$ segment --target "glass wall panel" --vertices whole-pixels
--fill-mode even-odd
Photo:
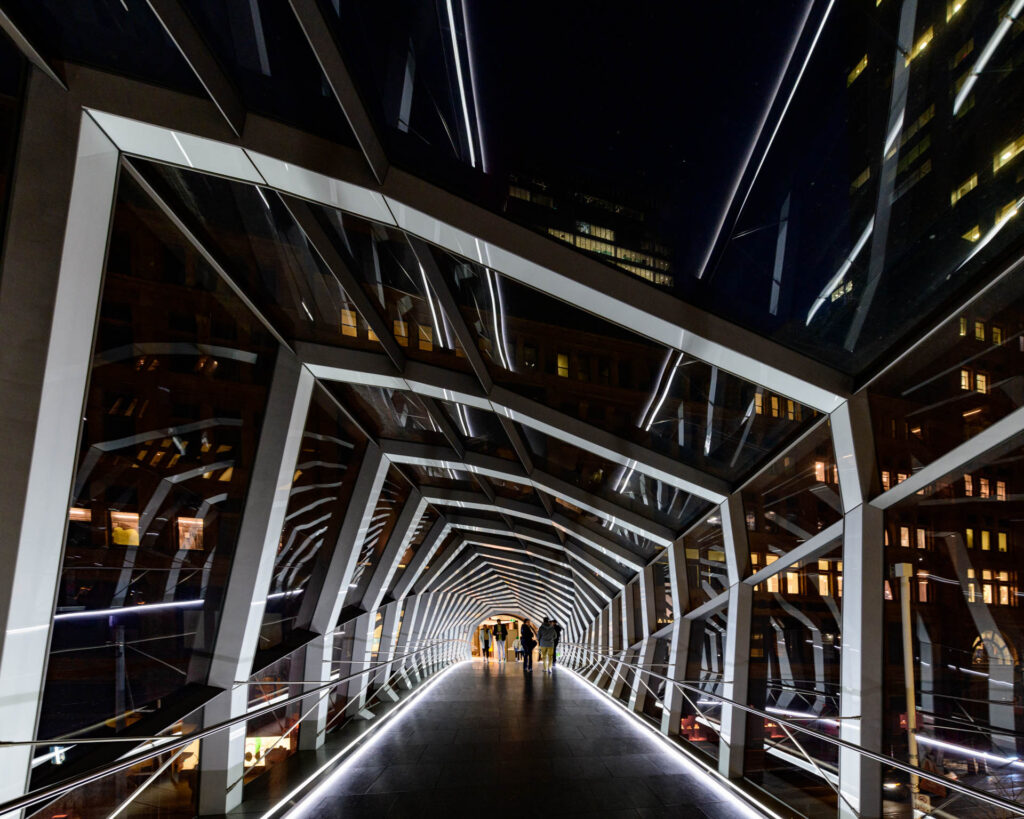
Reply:
[[[688,493],[641,474],[637,470],[611,462],[589,451],[567,443],[527,426],[520,426],[521,433],[536,466],[540,469],[583,490],[630,509],[674,530],[683,529],[708,507],[707,502]]]
[[[307,624],[298,619],[314,568],[318,566],[324,569],[334,554],[338,537],[367,441],[322,387],[316,386],[306,420],[296,465],[259,639],[258,651],[265,651],[281,644],[295,628],[306,628]],[[253,662],[258,669],[260,660],[258,653]]]
[[[763,471],[742,490],[742,494],[750,553],[750,571],[755,573],[842,518],[842,508],[838,484],[838,475],[828,423],[822,423]]]
[[[248,785],[277,765],[292,756],[299,750],[298,733],[302,712],[312,706],[315,699],[311,698],[272,710],[247,721],[245,751],[243,766],[243,783]],[[278,660],[251,677],[248,689],[248,708],[265,707],[275,702],[301,693],[303,686],[288,684],[293,680],[301,680],[303,667],[297,660],[300,655],[289,655]]]
[[[9,39],[3,36],[0,40],[0,219],[2,224],[7,225],[7,210],[18,143],[28,64],[25,59]],[[0,249],[2,251],[5,239],[0,231]],[[3,272],[0,265],[0,278]]]
[[[417,523],[412,536],[405,551],[401,557],[394,573],[385,598],[389,600],[394,598],[394,590],[425,539],[439,518],[439,512],[432,506],[428,506]]]
[[[1018,443],[1012,448],[994,451],[890,508],[885,515],[886,569],[884,586],[885,626],[884,641],[885,745],[898,759],[908,760],[907,676],[903,664],[903,632],[909,626],[913,647],[913,684],[916,692],[918,748],[922,766],[945,775],[954,774],[962,784],[1022,802],[1017,759],[1022,755],[1021,658],[1024,636],[1020,583],[1021,550],[1024,545],[1024,494],[1024,451]],[[896,574],[897,565],[908,567],[906,585]],[[983,479],[992,491],[983,497],[978,490]],[[909,602],[909,623],[904,623],[903,600]],[[956,815],[979,816],[991,814],[965,812]]]
[[[470,367],[453,329],[406,235],[398,230],[323,206],[311,205],[317,218],[338,252],[369,297],[397,342],[410,358],[469,372]]]
[[[211,269],[125,173],[118,192],[69,521],[39,733],[43,739],[70,732],[119,731],[153,713],[189,683],[204,681],[252,468],[277,344],[229,286]]]
[[[49,59],[80,63],[199,96],[206,96],[201,84],[147,3],[142,0],[97,0],[87,3],[65,3],[60,0],[15,0],[5,5],[5,11],[29,40]]]
[[[721,516],[716,511],[684,535],[685,558],[689,599],[689,608],[695,608],[713,599],[727,590],[729,586],[726,557],[721,524]]]
[[[660,725],[667,684],[666,680],[653,677],[646,677],[646,697],[644,701],[643,714],[652,720],[655,724]],[[669,633],[667,636],[655,638],[655,646],[650,667],[651,672],[664,676],[668,675],[668,664],[672,637]]]
[[[518,462],[519,458],[498,418],[493,413],[463,404],[439,399],[435,401],[440,406],[450,424],[454,427],[463,438],[463,442],[469,451],[500,457],[507,460]]]
[[[728,605],[691,622],[685,677],[687,684],[706,694],[724,695],[724,659],[726,639]],[[712,759],[717,759],[719,755],[719,736],[721,717],[721,701],[712,696],[705,696],[688,688],[683,690],[683,696],[680,736],[696,749]]]
[[[290,6],[271,0],[254,0],[245,4],[226,0],[183,0],[182,4],[239,90],[246,108],[335,141],[356,147],[356,141]]]
[[[412,393],[391,388],[333,382],[326,385],[330,391],[363,428],[369,431],[376,440],[386,439],[399,440],[443,446],[448,446],[448,441],[434,422],[420,399]]]
[[[408,498],[411,487],[399,470],[392,466],[385,477],[374,511],[360,548],[355,570],[350,581],[340,622],[347,619],[346,611],[352,607],[359,606],[366,591],[404,505]]]
[[[670,567],[667,553],[663,553],[652,565],[655,621],[653,627],[655,631],[673,622],[676,615],[673,606]]]
[[[789,568],[754,587],[748,704],[785,719],[837,738],[839,731],[842,581],[842,551],[838,543],[833,550]],[[748,716],[745,776],[805,816],[822,815],[835,810],[836,798],[828,783],[836,784],[838,773],[838,746],[783,728],[772,720]]]
[[[1024,121],[1021,85],[1013,80],[1024,46],[1006,17],[1006,3],[951,2],[930,4],[835,4],[819,39],[713,276],[693,288],[701,304],[849,371],[862,371],[892,346],[932,325],[944,306],[959,300],[1019,252],[1021,236],[1019,167]]]
[[[335,274],[328,269],[276,192],[242,182],[136,159],[132,160],[152,186],[199,239],[285,339],[380,351],[381,347]]]
[[[435,249],[435,256],[496,382],[526,397],[612,433],[729,480],[736,480],[765,458],[780,443],[812,421],[815,413],[797,402],[765,390],[695,358],[668,349],[634,333],[503,276],[486,267]]]
[[[945,453],[1009,415],[1024,404],[1024,276],[1010,275],[983,293],[967,310],[951,317],[870,387],[871,410],[879,459],[878,488],[885,491]]]

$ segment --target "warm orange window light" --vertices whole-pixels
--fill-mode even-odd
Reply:
[[[138,513],[133,513],[110,511],[111,541],[113,545],[124,546],[139,546],[139,517]]]
[[[91,522],[92,516],[90,509],[77,507],[71,507],[69,511],[69,518],[71,521],[82,522]]]
[[[203,550],[203,518],[178,517],[177,519],[178,537],[178,548],[181,550]]]

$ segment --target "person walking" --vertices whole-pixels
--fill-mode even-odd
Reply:
[[[485,661],[489,661],[491,637],[491,631],[486,625],[481,627],[479,634],[479,637],[481,649],[481,656]]]
[[[552,654],[552,667],[554,667],[557,663],[558,650],[562,633],[562,627],[556,620],[552,620],[552,624],[556,632]]]
[[[522,643],[521,639],[518,635],[513,642],[513,646],[515,661],[517,662],[521,661],[523,652]]]
[[[533,650],[537,644],[535,628],[529,619],[523,621],[520,633],[520,639],[522,644],[524,664],[523,668],[524,673],[533,671]]]
[[[538,631],[537,636],[543,666],[545,673],[552,673],[553,667],[553,654],[555,642],[557,638],[557,632],[554,627],[550,618],[545,618],[542,625]]]
[[[503,664],[507,659],[506,647],[507,631],[507,626],[501,622],[500,618],[497,619],[492,631],[494,640],[495,655],[498,662]]]

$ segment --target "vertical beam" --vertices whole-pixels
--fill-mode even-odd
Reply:
[[[379,689],[386,684],[393,671],[393,659],[396,654],[395,649],[395,633],[401,611],[404,605],[404,601],[391,601],[384,608],[381,634],[377,661],[384,664],[376,671],[374,683]],[[392,699],[396,699],[392,693],[394,685],[390,685],[381,692]]]
[[[20,132],[0,281],[0,320],[5,340],[0,346],[0,446],[5,465],[0,474],[0,555],[5,569],[0,578],[0,714],[7,740],[34,740],[45,675],[55,592],[58,586],[71,485],[78,457],[78,446],[118,170],[118,151],[97,126],[50,77],[31,68]],[[26,746],[0,749],[0,760],[6,773],[0,785],[0,800],[19,796],[27,785],[32,749]]]
[[[842,631],[843,647],[840,672],[840,738],[875,752],[882,751],[883,690],[882,685],[882,642],[879,638],[884,624],[883,582],[884,578],[884,512],[867,503],[876,471],[873,433],[866,394],[862,392],[839,407],[830,417],[844,510]],[[877,817],[881,815],[881,766],[853,751],[841,747],[839,755],[840,800],[839,813],[840,817]]]
[[[753,594],[753,587],[741,582],[749,567],[749,550],[741,496],[738,492],[729,496],[719,507],[730,588],[725,651],[723,697],[746,704],[748,694],[750,637]],[[719,772],[733,779],[741,776],[743,771],[747,715],[744,711],[723,703],[720,737]]]
[[[639,575],[639,585],[638,590],[641,596],[642,634],[642,642],[638,653],[637,662],[641,668],[648,668],[654,660],[657,641],[649,636],[653,633],[656,616],[654,605],[654,570],[652,564],[648,564]],[[635,675],[630,701],[630,708],[638,713],[643,712],[647,698],[651,695],[649,690],[650,682],[649,674],[638,671]]]
[[[668,550],[669,568],[673,609],[674,624],[666,674],[672,680],[685,678],[687,657],[689,649],[690,621],[683,616],[689,605],[688,577],[686,573],[684,540],[680,536]],[[679,734],[683,698],[682,693],[677,687],[669,685],[666,689],[661,725],[661,731],[669,736],[675,736]]]
[[[620,605],[621,628],[620,632],[621,650],[618,657],[624,664],[615,666],[609,691],[614,698],[619,698],[624,685],[628,666],[624,663],[629,660],[629,650],[633,643],[636,633],[632,602],[635,589],[632,584],[627,583],[619,597]]]
[[[244,714],[248,702],[248,686],[234,684],[250,676],[292,483],[293,474],[312,393],[313,377],[288,349],[281,347],[278,354],[230,571],[207,683],[224,691],[206,707],[206,718],[211,724]],[[201,743],[200,814],[226,813],[241,803],[245,731],[240,729],[218,733]]]

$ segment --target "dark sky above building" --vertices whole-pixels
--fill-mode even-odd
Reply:
[[[489,170],[514,170],[532,166],[539,172],[565,172],[649,197],[658,203],[657,213],[683,261],[701,253],[706,245],[773,90],[807,5],[806,0],[683,2],[599,2],[579,0],[509,3],[478,0],[467,3]]]

